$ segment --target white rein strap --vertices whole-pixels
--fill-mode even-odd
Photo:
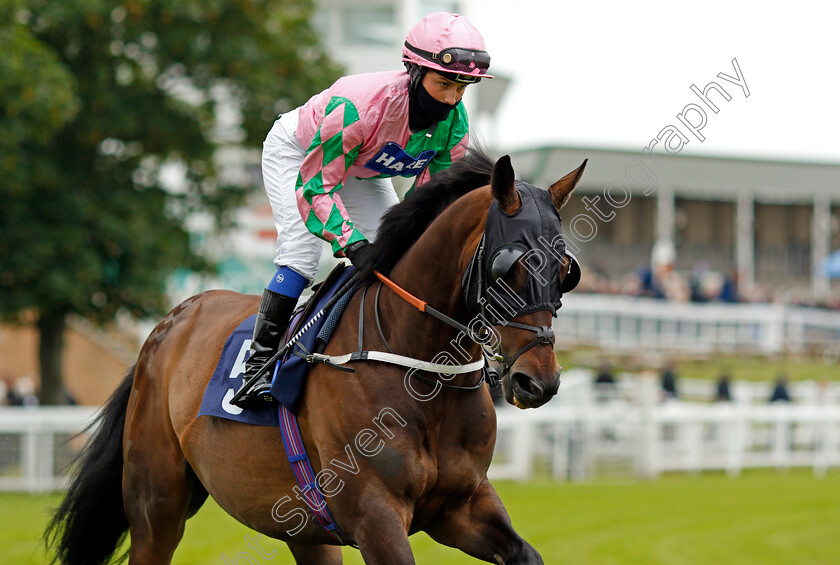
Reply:
[[[400,366],[419,371],[435,373],[441,376],[448,376],[472,373],[484,369],[486,361],[484,355],[479,359],[468,364],[462,365],[429,362],[392,353],[379,327],[377,313],[377,326],[388,352],[380,351],[368,351],[363,349],[365,288],[361,297],[358,336],[358,350],[352,353],[336,356],[319,353],[295,354],[303,358],[309,363],[321,363],[343,371],[354,371],[354,369],[340,367],[354,361],[376,361]],[[430,307],[424,302],[413,296],[379,273],[375,272],[382,282],[405,300],[422,312],[428,313],[451,326],[465,332],[469,331],[465,326]],[[426,382],[439,384],[445,388],[459,390],[478,390],[486,380],[483,371],[480,380],[474,386],[456,386],[429,379],[421,375],[413,375],[417,378]]]
[[[437,373],[441,375],[454,375],[470,373],[480,370],[484,367],[485,362],[484,358],[465,365],[454,365],[428,362],[387,352],[375,351],[361,351],[338,356],[334,356],[316,353],[310,354],[305,357],[307,362],[341,366],[354,361],[377,361],[401,366],[412,369]]]

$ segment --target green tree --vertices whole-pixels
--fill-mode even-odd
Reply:
[[[335,79],[340,70],[326,57],[309,22],[312,9],[311,0],[2,0],[0,11],[0,245],[0,315],[15,322],[34,316],[40,335],[41,401],[46,404],[61,403],[61,357],[66,317],[74,313],[104,324],[122,310],[137,316],[160,315],[169,307],[165,291],[168,275],[177,268],[208,270],[213,266],[191,249],[184,219],[194,213],[209,213],[222,228],[248,188],[220,181],[213,155],[220,145],[235,143],[258,148],[278,113],[294,107]],[[186,180],[177,190],[167,189],[161,181],[161,167],[178,162]],[[223,128],[216,117],[232,110],[240,117],[238,126]]]

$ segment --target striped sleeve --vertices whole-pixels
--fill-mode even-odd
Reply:
[[[330,243],[335,256],[343,256],[343,248],[365,238],[354,226],[338,193],[346,180],[348,170],[356,159],[364,141],[364,131],[357,108],[349,99],[336,96],[327,104],[324,117],[312,141],[307,149],[296,183],[296,194],[299,211],[306,226],[312,234]]]

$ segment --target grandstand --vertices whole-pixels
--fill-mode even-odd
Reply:
[[[567,233],[580,249],[581,263],[590,270],[588,290],[612,293],[632,293],[635,274],[650,266],[654,243],[661,242],[674,249],[673,268],[686,279],[701,277],[711,300],[727,278],[737,281],[740,300],[750,302],[778,302],[840,306],[840,281],[832,281],[820,267],[833,249],[840,249],[840,164],[830,164],[705,157],[573,147],[545,147],[512,154],[518,176],[545,187],[585,159],[590,159],[585,175],[563,214]]]

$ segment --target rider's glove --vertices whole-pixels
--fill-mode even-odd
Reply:
[[[372,253],[373,248],[367,240],[360,240],[348,246],[344,249],[345,255],[350,261],[352,265],[356,267],[358,271],[362,271],[369,266],[373,257]]]

